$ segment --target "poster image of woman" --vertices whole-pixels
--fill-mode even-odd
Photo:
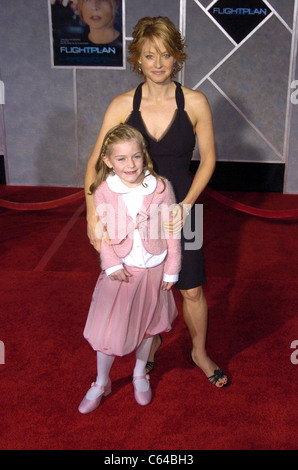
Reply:
[[[50,26],[52,34],[52,63],[53,67],[81,67],[85,68],[89,67],[112,68],[124,68],[123,45],[123,18],[124,0],[49,0],[49,6]]]

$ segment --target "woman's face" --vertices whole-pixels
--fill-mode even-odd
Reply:
[[[139,61],[141,64],[142,70],[145,77],[155,82],[163,82],[170,78],[173,70],[174,62],[175,62],[174,57],[169,54],[165,46],[161,40],[157,38],[154,38],[154,42],[148,39],[144,43],[141,53]]]
[[[82,9],[82,13],[84,21],[88,24],[89,28],[92,29],[111,28],[114,23],[116,6],[114,0],[83,0]]]

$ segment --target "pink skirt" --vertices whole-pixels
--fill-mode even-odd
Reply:
[[[125,267],[131,275],[128,282],[112,281],[103,271],[99,277],[93,295],[83,335],[95,351],[100,351],[108,355],[123,356],[133,351],[139,346],[143,339],[164,332],[170,331],[172,322],[177,317],[177,311],[172,291],[161,291],[164,263],[156,267],[144,269],[132,267]]]

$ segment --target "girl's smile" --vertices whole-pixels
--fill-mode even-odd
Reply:
[[[139,145],[135,140],[130,140],[125,142],[116,144],[113,145],[111,155],[102,157],[108,167],[113,169],[114,173],[118,176],[125,185],[129,187],[135,187],[141,184],[143,180],[144,158]]]

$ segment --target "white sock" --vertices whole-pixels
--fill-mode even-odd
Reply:
[[[108,382],[110,370],[114,361],[115,356],[110,356],[100,352],[97,352],[97,378],[95,383],[101,386],[105,386]],[[91,387],[87,393],[86,398],[90,400],[93,400],[97,398],[102,394],[103,394],[103,390],[101,390],[96,387]]]
[[[143,339],[136,351],[136,362],[135,367],[133,373],[133,377],[146,376],[146,366],[148,358],[150,353],[153,337]],[[141,392],[145,392],[149,389],[149,385],[148,380],[144,379],[137,379],[134,383],[136,390]]]

